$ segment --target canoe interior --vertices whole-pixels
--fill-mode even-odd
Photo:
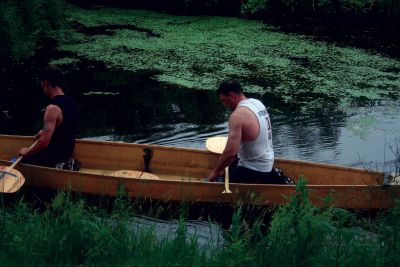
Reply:
[[[82,172],[101,174],[106,175],[110,172],[116,170],[144,170],[143,149],[150,148],[153,150],[153,157],[150,164],[150,171],[158,176],[162,180],[183,181],[203,181],[211,171],[218,159],[218,155],[203,150],[128,143],[84,140],[77,140],[75,151],[75,157],[79,159],[82,163]],[[383,182],[384,173],[374,171],[316,163],[281,159],[276,159],[275,166],[282,169],[286,175],[296,180],[301,176],[305,178],[309,185],[381,185]],[[17,152],[21,147],[31,145],[33,141],[32,137],[14,136],[8,136],[2,135],[0,138],[0,159],[7,160],[15,156]]]

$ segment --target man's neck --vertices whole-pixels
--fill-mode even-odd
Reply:
[[[241,96],[238,96],[237,101],[237,106],[241,101],[249,99],[243,95],[239,95]]]
[[[242,101],[247,100],[247,96],[246,98],[245,95],[240,95],[237,97],[235,103],[236,101],[235,110],[237,108],[238,104]]]
[[[64,95],[63,90],[59,87],[58,86],[53,88],[52,89],[50,92],[50,97],[51,99],[55,97],[56,96],[60,95]]]

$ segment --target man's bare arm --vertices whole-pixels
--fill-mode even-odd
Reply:
[[[23,148],[18,152],[22,156],[27,156],[38,152],[46,148],[49,144],[54,132],[57,123],[57,119],[60,118],[61,114],[61,109],[58,107],[54,105],[49,105],[46,109],[44,117],[44,126],[42,130],[38,133],[37,137],[38,141],[36,145],[30,149],[26,148],[27,147]]]
[[[209,176],[209,180],[213,180],[217,176],[235,159],[239,149],[242,135],[243,122],[239,112],[233,112],[229,120],[229,133],[227,143],[225,149],[220,157],[216,166],[210,174]]]

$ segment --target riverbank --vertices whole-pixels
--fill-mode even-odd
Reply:
[[[367,212],[362,213],[329,207],[329,198],[325,208],[313,207],[308,200],[308,192],[303,183],[299,182],[297,186],[296,195],[292,196],[289,204],[277,208],[271,217],[265,216],[269,211],[248,212],[249,207],[237,205],[230,219],[231,223],[230,227],[224,230],[218,226],[218,222],[203,217],[203,223],[194,223],[187,219],[189,207],[182,203],[178,213],[168,219],[159,220],[155,217],[164,211],[156,207],[152,209],[152,217],[143,217],[143,208],[140,201],[130,200],[121,196],[111,202],[107,202],[108,208],[104,209],[101,205],[91,205],[84,196],[74,195],[67,192],[60,192],[48,202],[43,202],[36,196],[41,208],[35,208],[34,202],[26,203],[22,194],[15,201],[15,206],[0,205],[0,257],[3,266],[149,266],[354,266],[396,266],[400,264],[398,256],[399,250],[400,228],[399,207],[369,217]]]

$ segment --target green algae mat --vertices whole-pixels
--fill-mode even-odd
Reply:
[[[307,112],[334,103],[335,108],[346,106],[352,100],[398,99],[400,91],[400,60],[386,57],[375,52],[349,47],[340,47],[330,43],[313,40],[309,37],[278,32],[273,27],[259,21],[236,18],[200,16],[175,16],[148,11],[105,8],[86,10],[69,5],[66,12],[69,22],[74,28],[63,34],[58,49],[67,52],[71,56],[52,61],[57,64],[73,64],[82,59],[100,61],[108,67],[140,73],[148,73],[154,80],[175,86],[192,89],[214,90],[222,80],[232,78],[241,80],[247,92],[274,94],[283,103],[301,106],[300,112]]]

